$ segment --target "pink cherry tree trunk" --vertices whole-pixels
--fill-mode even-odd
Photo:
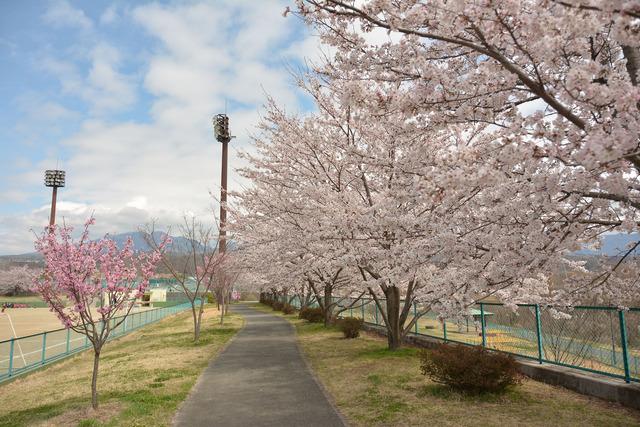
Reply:
[[[83,232],[78,240],[72,237],[72,227],[49,227],[35,242],[36,249],[44,257],[45,265],[43,274],[35,280],[33,289],[38,292],[54,314],[58,317],[65,327],[86,336],[91,343],[94,351],[94,360],[91,387],[93,408],[98,409],[97,380],[100,356],[106,342],[113,331],[123,324],[135,305],[136,298],[141,298],[160,259],[158,250],[151,253],[134,253],[132,240],[128,239],[123,248],[119,249],[115,242],[107,237],[97,240],[89,240],[89,228],[95,221],[91,218],[85,223]]]

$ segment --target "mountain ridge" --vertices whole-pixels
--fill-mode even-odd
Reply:
[[[139,231],[132,231],[115,234],[107,234],[104,236],[114,241],[119,249],[123,248],[128,238],[131,237],[134,251],[139,252],[150,252],[152,249],[144,237],[144,233]],[[170,236],[172,242],[167,246],[168,252],[179,253],[185,253],[191,251],[191,243],[189,239],[181,236]],[[35,262],[42,261],[42,256],[36,252],[7,255],[1,255],[0,260],[4,260],[12,262]],[[167,235],[166,232],[156,231],[152,234],[156,242],[161,242],[163,238]],[[199,244],[195,243],[199,250],[203,247]],[[216,243],[215,239],[212,244]]]

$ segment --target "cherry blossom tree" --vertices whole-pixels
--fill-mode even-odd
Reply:
[[[321,283],[338,271],[348,272],[349,292],[366,292],[375,300],[387,329],[390,348],[397,348],[418,317],[431,309],[446,317],[464,314],[474,302],[493,295],[507,304],[542,302],[561,306],[594,299],[624,306],[637,291],[636,280],[628,280],[638,263],[626,263],[640,243],[633,244],[617,263],[609,264],[604,271],[590,272],[566,255],[612,230],[636,231],[638,226],[638,126],[637,51],[640,23],[638,10],[615,1],[605,5],[539,0],[518,2],[404,1],[298,0],[296,12],[317,29],[323,41],[335,48],[335,55],[300,83],[315,102],[319,112],[305,117],[288,116],[271,102],[256,145],[258,155],[248,156],[251,166],[241,172],[255,184],[239,196],[242,215],[239,225],[239,240],[248,242],[254,260],[268,259],[266,284],[296,283],[320,270]],[[554,272],[568,269],[573,271],[559,286],[552,286],[548,278]],[[420,311],[412,317],[414,303]]]
[[[317,28],[324,41],[337,49],[335,57],[317,70],[333,78],[351,82],[351,92],[361,92],[376,85],[398,85],[398,94],[387,107],[401,111],[409,117],[426,116],[425,126],[490,124],[483,132],[490,144],[495,167],[501,159],[503,174],[519,173],[521,182],[535,181],[546,209],[541,218],[555,234],[577,244],[593,242],[605,231],[633,232],[638,230],[638,173],[640,166],[638,147],[638,72],[640,61],[640,9],[636,3],[619,0],[603,2],[543,0],[512,2],[468,2],[461,0],[402,1],[300,0],[296,12]],[[607,302],[623,305],[635,288],[627,284],[622,289],[612,285],[624,263],[614,263],[601,273],[582,275],[583,281],[565,284],[568,292],[558,294],[557,302],[570,302],[586,293],[596,294]],[[380,98],[359,96],[372,112],[379,108]],[[507,194],[518,186],[504,185],[501,200],[513,201],[517,193]],[[632,245],[622,258],[627,261],[638,245]]]
[[[403,114],[385,109],[375,114],[358,106],[364,101],[346,87],[334,81],[324,86],[317,80],[304,87],[315,99],[321,112],[304,120],[288,116],[271,103],[263,127],[264,139],[257,140],[258,156],[248,156],[253,167],[240,171],[256,185],[240,195],[244,214],[238,237],[241,242],[251,242],[254,261],[268,260],[259,271],[272,271],[281,281],[333,277],[323,272],[355,270],[358,274],[348,275],[350,286],[341,295],[361,296],[364,291],[375,300],[388,331],[390,348],[397,348],[416,320],[430,309],[456,315],[481,298],[494,294],[508,303],[537,300],[548,293],[547,279],[541,273],[564,259],[553,256],[566,248],[569,241],[560,243],[544,221],[530,222],[542,214],[535,185],[522,178],[505,181],[501,163],[490,156],[492,146],[482,128],[448,127],[421,128],[416,120],[406,120]],[[498,202],[507,188],[514,194],[528,195],[511,201],[510,210]],[[535,252],[530,247],[541,242],[546,246]],[[413,316],[413,303],[420,303],[420,312]],[[378,89],[378,99],[386,96]]]
[[[224,261],[209,279],[213,281],[212,289],[216,296],[220,313],[220,324],[224,324],[224,318],[228,313],[229,306],[232,301],[232,292],[234,287],[237,283],[241,272],[234,256],[227,252],[224,256]]]
[[[135,253],[132,240],[128,239],[123,248],[119,249],[114,241],[107,237],[97,240],[89,240],[89,228],[95,221],[91,217],[85,224],[83,233],[77,241],[72,236],[73,227],[49,227],[35,242],[36,250],[44,257],[45,265],[44,272],[34,282],[33,289],[39,293],[64,326],[86,336],[93,346],[94,360],[91,386],[92,392],[92,406],[95,410],[98,406],[97,382],[100,354],[111,332],[121,325],[134,307],[136,298],[141,298],[160,259],[160,253],[156,251],[149,253]]]
[[[37,274],[37,271],[26,266],[14,267],[16,266],[0,270],[0,295],[15,295],[29,292],[34,278]]]

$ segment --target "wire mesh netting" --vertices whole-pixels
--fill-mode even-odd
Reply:
[[[564,365],[577,366],[587,369],[619,375],[624,375],[624,364],[622,354],[620,323],[618,312],[614,310],[577,309],[566,314],[571,317],[560,317],[547,310],[542,310],[541,315],[542,347],[543,359]]]
[[[0,381],[16,376],[77,352],[89,348],[91,344],[85,335],[68,329],[59,329],[29,336],[0,341]],[[181,303],[173,306],[131,313],[124,321],[122,317],[112,319],[110,326],[112,330],[108,339],[117,338],[133,330],[190,308],[190,303]]]
[[[632,309],[626,313],[627,336],[629,360],[629,369],[631,376],[637,379],[640,379],[640,309]]]
[[[536,310],[535,306],[521,306],[515,311],[509,308],[498,305],[483,306],[481,315],[477,318],[480,323],[480,317],[484,316],[485,328],[485,339],[487,347],[493,349],[529,357],[536,358],[539,356],[538,351],[537,328],[536,323]]]
[[[455,319],[443,319],[419,304],[412,305],[405,327],[417,316],[417,320],[409,333],[427,336],[441,340],[480,346],[548,363],[556,364],[622,378],[628,381],[640,381],[640,307],[622,311],[612,307],[578,307],[562,310],[522,303],[515,308],[498,303],[480,303],[470,308],[467,313]],[[361,318],[368,324],[385,326],[384,315],[386,304],[384,299],[379,300],[380,308],[373,299],[364,298],[356,299],[333,296],[334,315]],[[294,298],[293,306],[300,309],[300,299]],[[315,307],[320,306],[314,298],[310,306]]]
[[[484,303],[473,306],[467,314],[456,319],[440,319],[436,313],[430,311],[424,312],[424,307],[419,304],[414,305],[413,313],[420,315],[409,333],[428,336],[436,339],[486,347],[491,349],[545,362],[591,371],[640,382],[640,309],[635,308],[623,311],[610,307],[577,307],[571,310],[559,311],[533,305],[520,305],[515,309],[496,303]],[[384,320],[380,310],[373,300],[363,298],[355,307],[340,314],[364,319],[366,323],[384,326]],[[627,349],[623,349],[622,316],[624,320]],[[384,300],[380,300],[381,306],[386,307]],[[414,318],[410,314],[407,324]],[[352,302],[343,302],[342,306],[348,305]],[[628,371],[625,371],[625,358]]]

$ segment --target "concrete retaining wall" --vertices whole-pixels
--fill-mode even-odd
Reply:
[[[625,406],[640,409],[640,384],[636,383],[627,384],[622,380],[582,371],[566,367],[549,364],[542,364],[538,362],[516,357],[520,365],[520,371],[525,375],[535,380],[554,385],[558,385],[586,395],[592,396],[619,403]],[[443,341],[431,337],[416,335],[407,335],[405,341],[416,346],[426,348],[434,348]],[[362,329],[381,335],[386,336],[386,328],[365,324]]]

